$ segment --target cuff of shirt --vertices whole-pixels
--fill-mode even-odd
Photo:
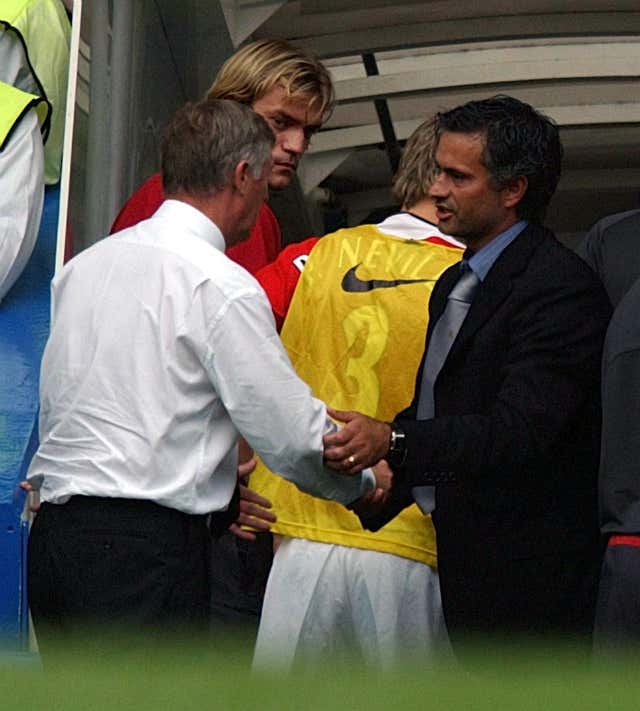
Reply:
[[[219,538],[238,518],[240,511],[240,493],[239,486],[236,484],[232,497],[226,510],[211,513],[209,524],[210,533],[213,538]]]
[[[375,476],[371,468],[367,468],[361,471],[361,480],[360,497],[372,491],[376,488],[376,481]]]
[[[640,535],[636,534],[614,534],[609,538],[608,542],[608,546],[629,546],[633,547],[640,548]]]

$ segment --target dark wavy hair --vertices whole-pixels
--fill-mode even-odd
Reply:
[[[529,105],[510,96],[498,95],[484,100],[472,101],[446,112],[438,114],[439,131],[484,135],[485,143],[482,159],[496,187],[502,188],[512,179],[522,176],[528,178],[528,188],[516,209],[519,217],[538,223],[542,222],[549,202],[555,191],[560,177],[563,151],[557,126],[552,120]]]

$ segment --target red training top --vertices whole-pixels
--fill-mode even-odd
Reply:
[[[292,298],[305,263],[312,249],[320,238],[316,237],[310,237],[303,241],[289,245],[279,254],[276,260],[262,268],[255,276],[266,293],[272,308],[278,331],[280,332]]]
[[[267,205],[263,203],[256,222],[248,239],[233,246],[226,251],[227,256],[253,274],[266,265],[275,260],[281,248],[281,232],[277,221],[273,213]],[[130,227],[145,219],[151,217],[164,200],[161,175],[158,173],[153,175],[138,188],[125,204],[116,218],[111,228],[111,233]]]

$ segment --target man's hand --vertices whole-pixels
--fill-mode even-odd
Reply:
[[[259,531],[269,531],[272,525],[276,520],[276,516],[270,511],[272,504],[269,500],[259,495],[247,486],[249,476],[255,469],[257,462],[253,456],[253,452],[245,440],[241,439],[239,443],[239,461],[237,473],[240,493],[239,510],[239,515],[236,521],[229,526],[229,531],[239,538],[255,542],[256,536],[254,532],[242,529],[242,526],[248,526]]]
[[[387,500],[392,485],[393,473],[385,460],[381,460],[378,464],[373,467],[373,471],[376,478],[376,488],[363,496],[347,507],[352,510],[361,518],[366,518],[377,516],[382,510]]]
[[[255,469],[257,462],[255,458],[251,457],[251,458],[245,461],[238,464],[237,473],[238,483],[247,485],[249,476]]]
[[[239,538],[255,542],[256,536],[253,531],[244,530],[241,526],[249,526],[254,529],[265,532],[270,530],[272,524],[277,520],[275,514],[268,510],[273,507],[271,502],[258,494],[243,484],[239,484],[240,496],[240,500],[239,504],[240,512],[236,521],[229,527],[229,531]]]
[[[238,465],[237,474],[239,483],[246,485],[248,484],[249,475],[253,472],[256,466],[257,462],[254,456],[254,452],[246,440],[241,437],[238,442]]]
[[[31,496],[28,509],[32,513],[37,513],[39,510],[41,505],[37,494],[30,483],[25,480],[20,483],[20,488],[27,492],[27,497]]]
[[[393,472],[389,466],[388,462],[382,458],[372,469],[376,479],[376,491],[381,490],[384,494],[385,501],[391,490],[393,483]]]
[[[374,465],[386,456],[389,449],[391,434],[390,425],[354,411],[340,411],[327,408],[330,417],[345,424],[343,428],[334,433],[324,437],[324,456],[327,466],[336,471],[345,474],[357,474],[363,469]]]

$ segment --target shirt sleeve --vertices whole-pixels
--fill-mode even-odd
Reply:
[[[293,483],[306,493],[347,504],[355,500],[375,485],[373,475],[369,472],[350,477],[333,472],[323,466],[323,435],[336,427],[328,418],[324,403],[312,396],[310,389],[296,374],[278,336],[264,295],[256,290],[227,302],[210,330],[204,362],[213,385],[235,426],[270,469]]]
[[[0,302],[21,274],[31,255],[36,241],[41,218],[44,195],[44,160],[42,140],[38,121],[34,110],[30,110],[16,127],[6,147],[0,154]]]
[[[270,302],[278,332],[281,329],[298,282],[300,275],[313,248],[320,238],[316,237],[311,237],[303,241],[287,246],[280,254],[276,260],[259,270],[256,274],[256,278],[264,290]]]

